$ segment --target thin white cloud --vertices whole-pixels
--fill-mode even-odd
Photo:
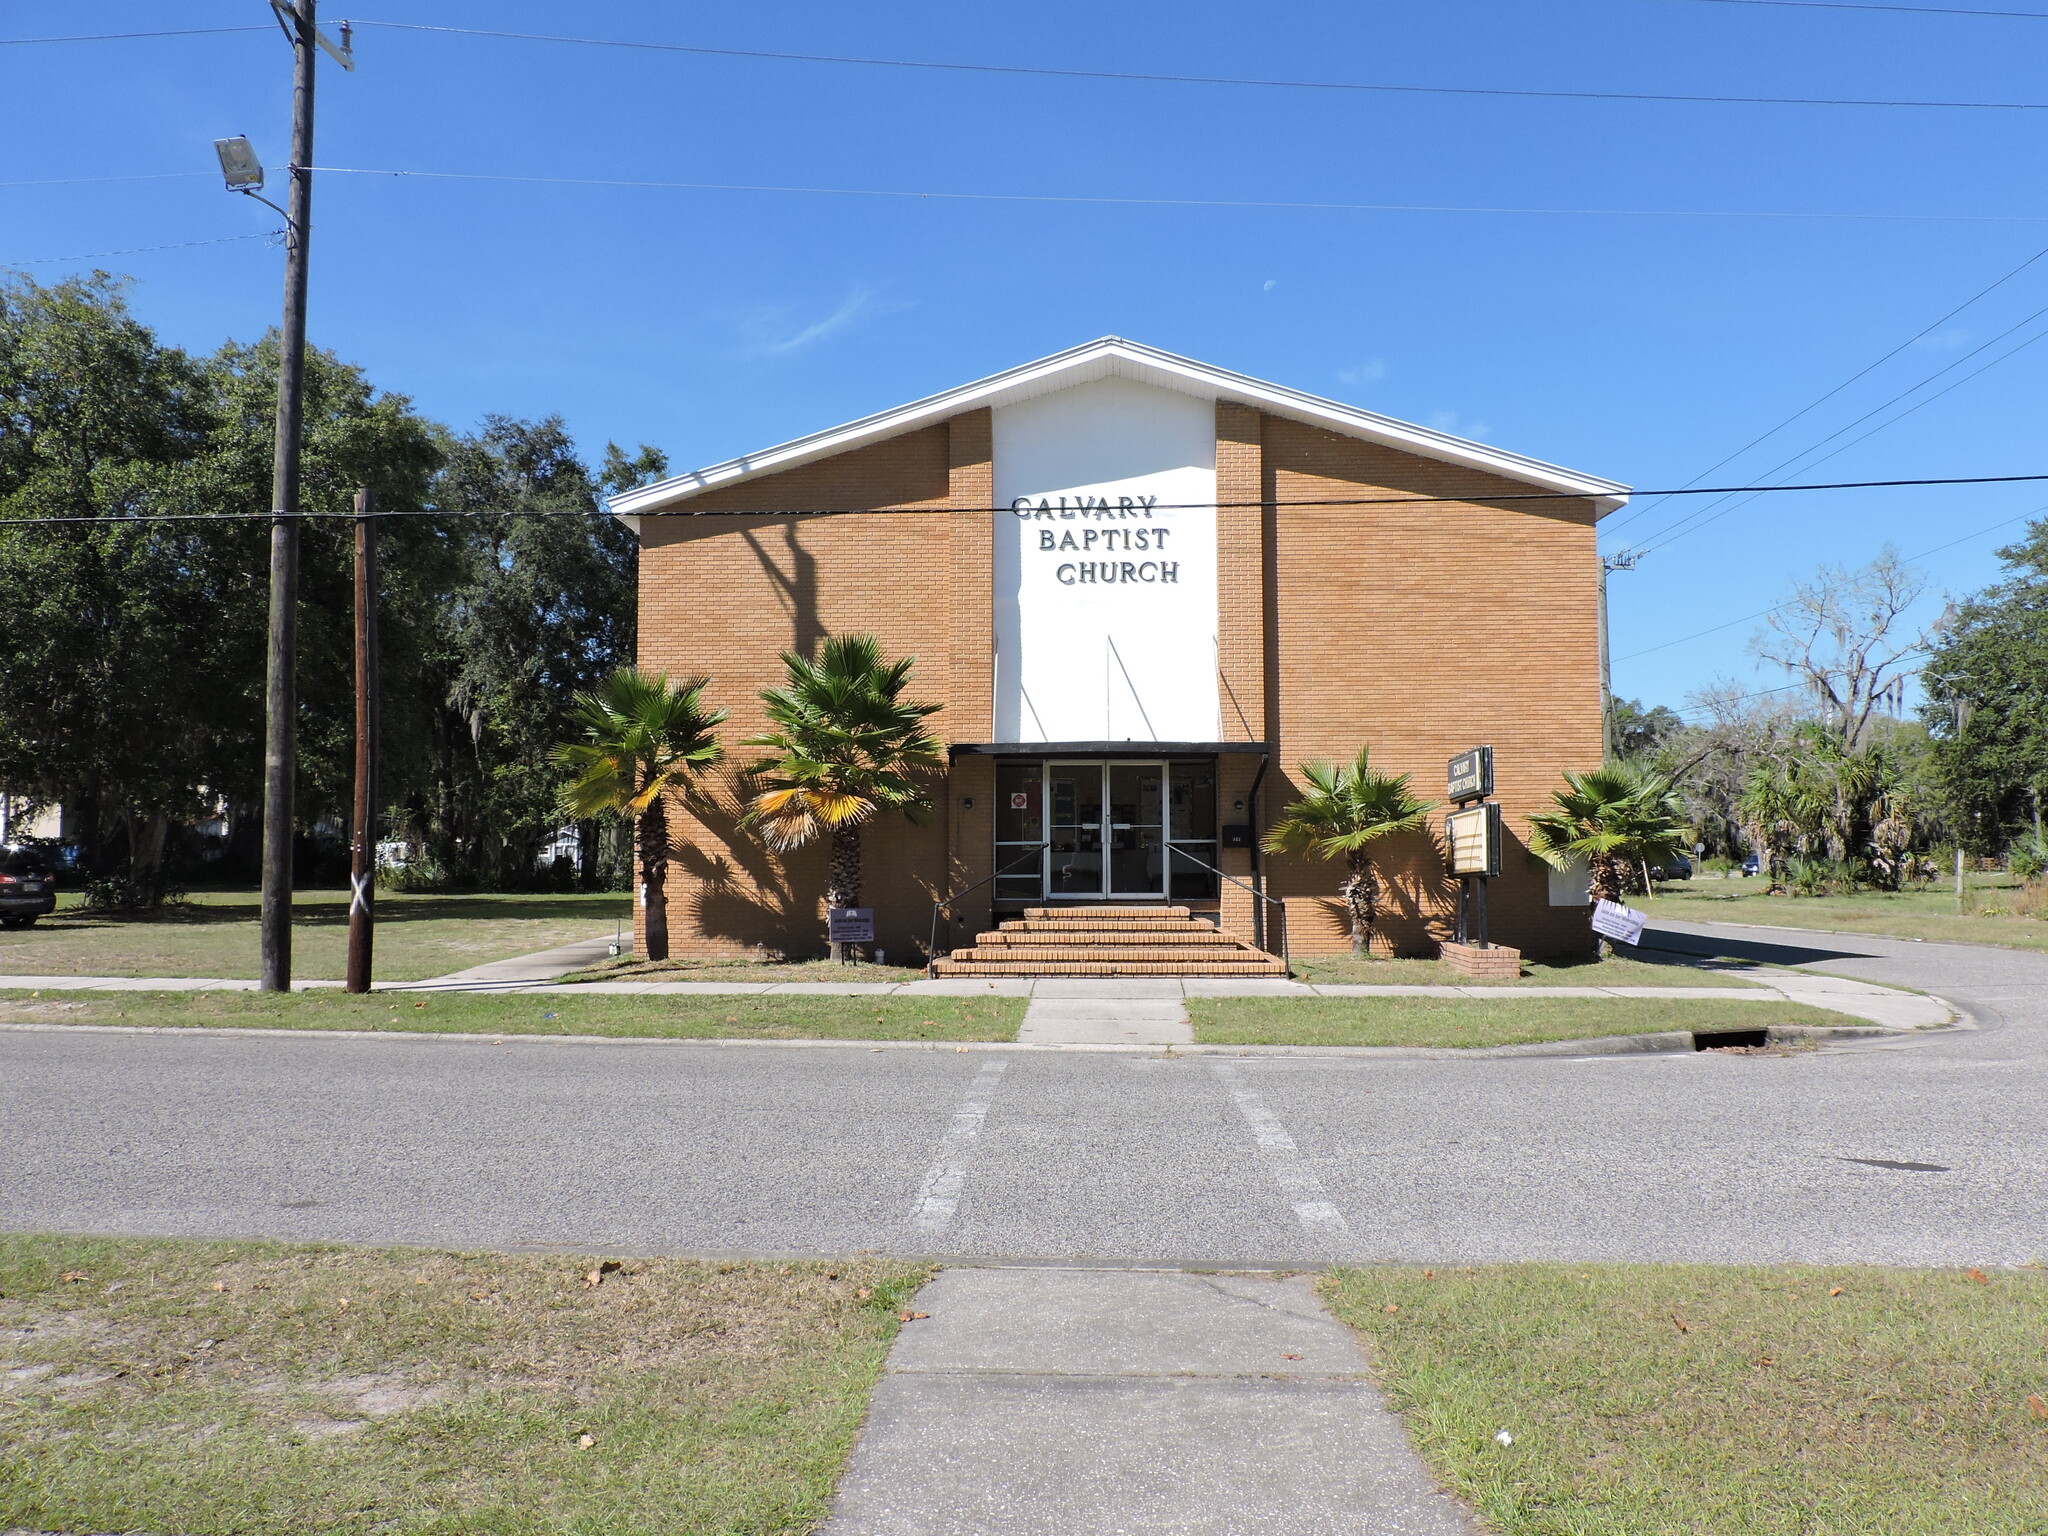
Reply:
[[[1475,420],[1463,420],[1453,411],[1437,411],[1430,414],[1427,424],[1436,430],[1469,439],[1482,439],[1490,430],[1489,424]]]
[[[1965,344],[1970,338],[1970,331],[1956,327],[1951,327],[1917,339],[1913,344],[1917,347],[1930,350],[1951,350]]]
[[[791,330],[794,319],[788,307],[760,312],[742,323],[748,339],[743,351],[755,357],[780,357],[806,350],[872,317],[910,307],[907,303],[885,301],[872,289],[856,290],[829,315]]]
[[[1337,374],[1339,381],[1348,385],[1356,385],[1378,381],[1387,377],[1389,370],[1388,364],[1381,358],[1369,358],[1359,364],[1339,370]]]

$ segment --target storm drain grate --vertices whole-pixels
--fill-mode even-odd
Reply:
[[[1737,1048],[1760,1048],[1769,1044],[1767,1028],[1749,1028],[1712,1031],[1692,1031],[1692,1037],[1695,1051]]]

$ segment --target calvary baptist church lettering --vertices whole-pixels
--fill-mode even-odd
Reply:
[[[1158,526],[1136,528],[1039,529],[1037,548],[1042,552],[1165,552],[1173,529]],[[1030,519],[1074,518],[1152,518],[1157,496],[1108,498],[1061,496],[1056,501],[1043,497],[1034,507],[1029,497],[1019,497],[1011,508],[1018,517]],[[1062,585],[1134,583],[1178,584],[1180,562],[1163,560],[1127,561],[1060,562],[1054,576]]]
[[[1061,495],[1056,498],[1039,498],[1035,507],[1030,496],[1016,497],[1011,504],[1013,513],[1022,519],[1110,519],[1151,518],[1159,499],[1155,496],[1120,496],[1113,502],[1107,497]]]

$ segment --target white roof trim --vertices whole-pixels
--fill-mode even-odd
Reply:
[[[966,385],[752,454],[675,476],[609,498],[610,510],[637,529],[639,515],[667,511],[703,492],[860,448],[982,407],[998,407],[1103,377],[1118,376],[1211,399],[1226,399],[1279,416],[1444,462],[1462,465],[1540,488],[1594,499],[1600,517],[1628,501],[1628,486],[1239,374],[1119,338],[1105,337]]]

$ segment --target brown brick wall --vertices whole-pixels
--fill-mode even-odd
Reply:
[[[1264,482],[1261,413],[1226,400],[1216,403],[1216,478],[1218,557],[1218,662],[1222,740],[1256,741],[1265,740],[1265,594],[1262,497]]]
[[[826,634],[872,631],[888,656],[915,655],[913,695],[950,706],[931,722],[942,738],[952,734],[952,521],[945,512],[877,511],[848,516],[771,517],[739,515],[754,510],[945,507],[952,503],[952,436],[944,423],[827,460],[714,491],[685,503],[694,514],[644,519],[640,567],[640,664],[676,675],[709,674],[708,701],[731,712],[722,732],[727,762],[709,778],[699,804],[670,803],[676,861],[670,868],[671,951],[679,956],[775,952],[807,956],[823,949],[824,844],[778,856],[735,825],[745,795],[738,769],[759,754],[738,744],[766,728],[758,692],[783,680],[782,651],[814,655]],[[877,944],[904,956],[924,942],[934,891],[945,878],[948,798],[943,780],[932,785],[937,814],[922,828],[895,817],[877,823],[866,833],[864,903],[876,908]]]
[[[1563,769],[1596,765],[1601,757],[1596,630],[1597,554],[1590,501],[1485,501],[1488,492],[1527,492],[1525,486],[1267,416],[1263,439],[1268,495],[1277,503],[1356,496],[1460,496],[1468,501],[1344,507],[1277,506],[1274,516],[1276,755],[1262,800],[1268,819],[1291,798],[1302,760],[1346,759],[1370,742],[1376,766],[1408,774],[1441,826],[1444,762],[1469,746],[1492,744],[1508,849],[1490,900],[1493,938],[1538,956],[1587,946],[1586,910],[1548,907],[1546,867],[1526,851],[1527,815],[1545,804]],[[1449,931],[1452,887],[1435,852],[1419,837],[1387,860],[1391,898],[1380,947],[1398,953],[1429,953]],[[1342,868],[1286,857],[1268,866],[1272,893],[1287,899],[1295,954],[1342,949],[1347,942],[1334,898]]]
[[[1510,847],[1493,895],[1494,937],[1536,955],[1585,946],[1585,909],[1549,909],[1545,869],[1525,852],[1526,814],[1543,804],[1563,768],[1596,764],[1600,754],[1595,597],[1598,571],[1590,503],[1486,501],[1526,487],[1224,404],[1218,406],[1218,501],[1268,503],[1219,513],[1219,684],[1225,738],[1274,741],[1275,755],[1256,798],[1262,826],[1293,796],[1299,761],[1348,757],[1369,741],[1381,766],[1409,773],[1424,798],[1441,798],[1443,761],[1472,744],[1493,744]],[[948,706],[932,723],[944,741],[985,741],[991,732],[991,515],[915,510],[988,506],[993,490],[989,412],[979,411],[835,458],[709,493],[686,504],[695,515],[646,518],[641,563],[641,665],[679,675],[710,674],[709,699],[729,711],[726,761],[698,805],[672,805],[671,947],[678,956],[821,951],[824,847],[777,855],[734,826],[743,792],[736,770],[755,754],[737,743],[763,728],[758,692],[781,681],[780,651],[812,653],[828,632],[872,630],[889,654],[918,656],[915,693]],[[970,756],[934,785],[935,816],[922,828],[892,817],[868,832],[864,902],[877,910],[878,944],[904,956],[924,945],[934,895],[980,881],[992,868],[993,763]],[[1451,888],[1433,851],[1419,838],[1392,853],[1383,949],[1427,953],[1448,930]],[[1260,855],[1270,892],[1286,899],[1294,953],[1338,950],[1347,942],[1333,906],[1339,867]],[[1229,754],[1219,761],[1219,821],[1241,821],[1259,758]],[[1455,503],[1312,508],[1276,502],[1385,495],[1469,497]],[[1224,925],[1247,938],[1254,933],[1251,897],[1225,884]],[[1253,873],[1248,850],[1223,850],[1220,866],[1242,880]],[[980,897],[955,928],[961,939],[990,920]],[[766,512],[884,508],[851,516],[768,517]]]
[[[952,704],[944,718],[948,741],[987,741],[993,736],[993,629],[991,620],[993,515],[960,509],[949,516],[951,573],[950,610]],[[946,812],[949,820],[947,893],[978,885],[993,873],[993,762],[987,758],[963,759],[951,772]],[[987,508],[993,503],[992,411],[984,408],[950,419],[949,496],[955,509]],[[968,936],[991,923],[993,888],[985,887],[953,911],[955,932]]]

